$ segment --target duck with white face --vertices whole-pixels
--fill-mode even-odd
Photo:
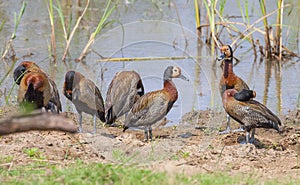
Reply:
[[[226,45],[221,47],[220,52],[221,50],[221,54],[218,58],[219,61],[223,62],[223,66],[222,75],[219,84],[219,90],[221,97],[222,97],[226,89],[234,89],[238,91],[239,92],[243,90],[244,89],[249,90],[249,87],[245,81],[234,73],[233,66],[233,51],[230,45]],[[240,129],[231,130],[230,123],[230,117],[231,116],[227,115],[227,123],[226,130],[219,133],[222,134],[226,134],[232,132],[239,132],[244,131],[242,127],[238,128]]]
[[[130,127],[144,129],[145,135],[145,141],[152,140],[152,125],[161,120],[167,115],[178,98],[178,92],[175,85],[172,81],[173,78],[180,78],[187,81],[189,80],[181,73],[181,69],[176,66],[169,66],[165,70],[163,79],[164,85],[163,89],[147,93],[137,100],[137,101],[133,106],[126,117],[123,131],[127,130]]]

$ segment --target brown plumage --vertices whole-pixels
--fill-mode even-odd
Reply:
[[[14,71],[14,80],[16,83],[16,84],[20,85],[20,83],[25,74],[32,72],[42,73],[46,76],[48,80],[50,85],[49,90],[50,88],[50,99],[49,103],[44,107],[48,110],[52,110],[50,111],[53,112],[58,113],[62,111],[62,108],[60,100],[59,92],[55,83],[49,76],[46,72],[41,69],[36,63],[29,61],[23,61],[23,62],[18,65],[18,66]]]
[[[224,93],[225,90],[230,89],[234,89],[238,91],[239,92],[243,90],[244,89],[248,90],[249,88],[247,84],[241,78],[236,75],[235,74],[233,70],[233,53],[232,49],[230,45],[226,45],[221,47],[220,52],[221,50],[221,56],[217,59],[223,62],[224,60],[223,67],[223,71],[222,76],[219,83],[219,89],[221,97]],[[230,124],[230,118],[231,117],[227,116],[227,127],[225,131],[219,133],[222,133],[220,134],[228,133],[231,131]],[[242,129],[237,129],[239,130],[234,130],[237,131],[242,131]]]
[[[18,86],[19,85],[20,85],[21,80],[26,73],[32,72],[36,72],[43,71],[41,72],[45,73],[36,63],[29,61],[23,61],[23,63],[22,61],[14,71],[14,80]]]
[[[97,117],[103,122],[105,122],[105,117],[104,104],[102,96],[99,89],[98,88],[94,83],[94,82],[86,78],[81,73],[73,71],[68,71],[65,76],[65,80],[63,88],[63,94],[75,105],[76,109],[79,114],[79,122],[80,126],[79,128],[79,132],[82,132],[82,112],[89,114],[94,116],[94,129],[93,133],[96,133],[96,117]]]
[[[147,93],[137,100],[137,101],[133,106],[129,112],[126,118],[124,126],[124,131],[130,127],[140,128],[145,130],[145,140],[152,139],[152,130],[151,126],[165,117],[172,107],[176,101],[178,97],[178,93],[175,85],[172,81],[172,78],[180,78],[186,80],[188,79],[181,74],[181,68],[174,66],[170,66],[165,69],[164,75],[164,87],[163,89]],[[148,134],[149,131],[149,136]]]
[[[259,102],[252,99],[255,95],[255,91],[246,90],[240,91],[242,92],[238,92],[234,89],[229,89],[224,92],[222,99],[223,105],[225,110],[231,117],[242,125],[246,131],[246,143],[253,142],[254,140],[254,128],[273,128],[280,132],[279,126],[281,123],[280,119],[265,106]],[[243,97],[242,101],[237,100],[236,97]],[[252,136],[250,141],[250,132],[252,129]]]
[[[106,119],[106,123],[110,125],[114,123],[116,119],[120,117],[129,111],[138,98],[144,95],[144,89],[142,81],[140,76],[137,72],[133,71],[123,71],[116,73],[116,74],[110,84],[107,92],[105,104]]]
[[[50,100],[50,85],[47,77],[44,73],[36,72],[33,72],[25,74],[20,82],[20,87],[18,93],[18,102],[21,104],[28,102],[28,103],[32,103],[34,106],[34,108],[39,109],[47,106]]]

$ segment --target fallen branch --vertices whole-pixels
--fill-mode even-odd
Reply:
[[[72,120],[65,117],[61,115],[55,115],[51,113],[33,113],[31,114],[30,114],[15,116],[7,118],[0,120],[0,135],[5,135],[18,132],[24,132],[32,130],[55,130],[74,133],[77,132],[77,128]]]

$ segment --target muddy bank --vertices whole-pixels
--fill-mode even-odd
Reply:
[[[224,135],[218,135],[219,129],[224,129],[225,125],[226,117],[224,113],[217,113],[209,110],[205,111],[197,111],[189,113],[183,116],[182,122],[173,127],[159,127],[154,129],[153,133],[156,138],[153,142],[143,142],[143,131],[137,130],[129,130],[123,133],[121,128],[116,127],[112,128],[104,127],[99,123],[98,128],[98,133],[93,135],[89,133],[71,134],[55,131],[32,131],[24,133],[19,133],[1,137],[0,142],[1,149],[0,153],[2,168],[11,168],[21,165],[27,164],[38,160],[60,165],[67,165],[75,162],[78,158],[87,163],[96,162],[126,164],[135,165],[160,171],[165,171],[169,173],[185,173],[189,175],[200,173],[211,173],[220,171],[224,171],[233,174],[252,174],[257,177],[270,178],[286,176],[296,178],[299,171],[299,166],[297,158],[299,154],[300,114],[300,109],[291,111],[287,115],[281,116],[283,133],[279,134],[275,130],[257,129],[256,139],[254,144],[240,144],[239,142],[245,139],[245,133],[232,133]],[[38,156],[30,157],[26,151],[31,148],[38,148]],[[86,129],[92,129],[92,124],[84,125]],[[5,162],[3,159],[8,157],[12,158],[10,162]],[[237,123],[233,126],[238,127]]]

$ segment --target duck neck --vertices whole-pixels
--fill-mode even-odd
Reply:
[[[234,74],[233,69],[233,64],[232,59],[226,59],[225,62],[223,72],[224,78],[227,78],[229,75]]]
[[[173,80],[164,80],[164,90],[167,91],[170,97],[170,99],[173,103],[174,102],[178,99],[178,92],[175,85],[172,81]]]

